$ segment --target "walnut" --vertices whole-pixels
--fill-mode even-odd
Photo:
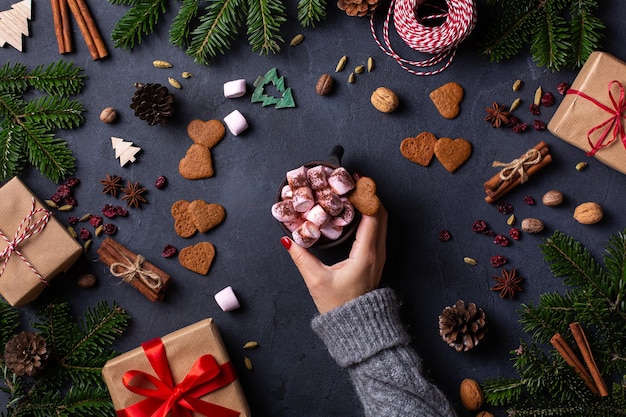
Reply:
[[[589,224],[594,224],[598,222],[602,219],[603,215],[603,211],[600,205],[594,202],[586,202],[581,204],[575,208],[573,216],[579,223],[588,225]]]
[[[393,112],[397,108],[399,104],[399,100],[396,94],[391,90],[385,87],[379,87],[372,93],[371,98],[371,102],[374,107],[381,112],[386,113]]]

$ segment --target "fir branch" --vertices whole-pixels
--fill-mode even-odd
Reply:
[[[300,0],[297,7],[298,15],[298,20],[302,26],[306,27],[309,26],[314,27],[316,22],[322,21],[326,19],[326,12],[327,0]]]
[[[20,95],[25,92],[29,85],[26,78],[27,68],[25,65],[18,63],[12,65],[9,61],[0,69],[0,92],[5,92],[13,94]]]
[[[77,94],[82,90],[86,76],[82,73],[82,69],[71,62],[60,60],[50,64],[46,68],[42,65],[36,67],[27,75],[26,80],[30,86],[47,94],[64,96]]]
[[[2,129],[0,129],[0,178],[5,179],[14,177],[20,172],[24,158],[22,152],[22,144],[20,138],[16,136],[16,132],[11,129],[11,125],[7,123],[2,123]],[[2,101],[2,96],[0,93],[0,104]],[[6,122],[7,118],[3,121]]]
[[[249,0],[249,6],[247,23],[248,31],[248,38],[253,51],[258,52],[263,55],[272,52],[276,53],[280,51],[280,47],[277,42],[283,42],[283,38],[280,35],[280,27],[286,20],[284,7],[280,0]]]
[[[4,348],[6,343],[16,332],[18,325],[19,314],[18,310],[2,300],[0,300],[0,362],[2,361],[2,357],[4,353]]]
[[[32,122],[41,124],[49,130],[62,129],[70,129],[78,127],[84,122],[83,112],[86,111],[79,101],[73,100],[60,96],[45,96],[29,101],[24,108],[24,114],[20,118],[28,117]]]
[[[183,0],[181,7],[173,22],[169,32],[169,40],[171,44],[181,46],[186,45],[189,35],[191,23],[198,13],[199,4],[199,0]]]
[[[558,15],[558,11],[554,10],[550,2],[546,2],[545,6],[541,11],[540,15],[541,17],[536,24],[533,38],[531,42],[530,50],[534,60],[538,66],[543,66],[551,68],[557,71],[567,63],[567,51],[571,49],[571,45],[568,39],[569,37],[568,26],[564,18]]]
[[[114,42],[114,46],[124,49],[132,49],[135,45],[135,43],[139,44],[143,41],[143,36],[153,33],[161,15],[165,14],[167,10],[166,8],[167,0],[139,0],[134,2],[130,9],[117,23],[112,32],[111,37]]]
[[[24,122],[14,128],[23,135],[24,139],[25,152],[29,162],[53,182],[57,183],[72,173],[75,167],[75,159],[71,151],[64,140],[56,137],[43,126],[29,122]]]

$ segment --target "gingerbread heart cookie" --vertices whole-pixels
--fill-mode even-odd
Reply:
[[[212,162],[211,152],[208,147],[195,143],[188,149],[184,158],[179,161],[179,172],[184,178],[192,180],[205,178],[213,176],[214,172]]]
[[[189,204],[188,211],[192,219],[195,226],[199,232],[203,233],[222,223],[224,221],[226,213],[222,205],[214,203],[209,204],[202,200],[194,200]]]
[[[464,96],[464,90],[462,86],[455,82],[450,82],[438,88],[430,93],[429,96],[437,109],[442,116],[447,119],[453,119],[460,113],[460,104]]]
[[[187,131],[188,135],[195,143],[211,148],[215,146],[225,135],[225,126],[221,121],[214,119],[206,121],[195,119],[190,122],[187,126]]]
[[[454,139],[448,138],[439,138],[435,144],[434,151],[437,158],[445,168],[447,170],[451,173],[455,171],[468,160],[472,152],[472,146],[470,142],[461,138]]]
[[[190,204],[188,201],[183,200],[179,200],[174,203],[171,208],[171,214],[174,219],[174,228],[176,233],[180,236],[186,238],[191,237],[197,230],[197,229],[190,214],[188,209]]]
[[[434,147],[437,140],[436,136],[429,132],[423,132],[418,135],[419,136],[406,138],[401,142],[400,149],[402,155],[410,161],[426,167],[429,165],[434,155]]]
[[[186,247],[181,250],[178,257],[179,263],[185,268],[196,273],[204,275],[208,274],[210,268],[216,254],[215,247],[209,242],[200,242],[198,244]]]
[[[348,197],[350,202],[360,213],[370,216],[376,214],[380,206],[380,201],[376,193],[376,184],[370,177],[361,177],[356,182],[355,188]]]

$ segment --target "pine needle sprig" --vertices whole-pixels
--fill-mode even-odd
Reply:
[[[183,47],[186,43],[190,33],[192,21],[196,18],[199,10],[199,0],[183,0],[178,13],[175,17],[169,32],[169,40],[171,44]]]
[[[11,64],[9,61],[0,68],[0,91],[12,94],[19,95],[23,94],[29,86],[26,75],[27,75],[28,68],[24,65],[20,63]]]
[[[4,346],[11,337],[15,334],[17,329],[19,325],[19,312],[17,308],[11,306],[7,303],[3,302],[0,302],[0,346]],[[0,362],[3,360],[0,356]]]
[[[82,69],[71,62],[67,61],[59,60],[45,67],[42,65],[35,67],[27,77],[27,81],[30,86],[35,89],[51,95],[59,95],[61,96],[78,94],[82,90],[86,76],[82,73]]]
[[[152,34],[161,16],[165,14],[167,10],[167,0],[133,0],[126,2],[132,6],[129,11],[118,21],[112,32],[111,36],[114,42],[114,46],[124,49],[131,49],[137,44],[142,42],[144,35]]]
[[[280,47],[278,43],[284,41],[280,33],[280,26],[286,21],[285,12],[285,8],[280,0],[249,0],[249,7],[247,23],[248,31],[248,39],[253,51],[258,52],[262,55],[266,55],[271,52],[276,53],[280,51]]]
[[[314,27],[316,23],[325,20],[327,16],[326,12],[326,8],[327,4],[326,0],[299,0],[297,9],[298,15],[298,20],[302,26],[306,27],[309,26]]]

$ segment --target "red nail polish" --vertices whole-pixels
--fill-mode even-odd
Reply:
[[[292,242],[287,236],[283,236],[281,239],[281,243],[285,248],[285,249],[289,250],[291,246]]]

